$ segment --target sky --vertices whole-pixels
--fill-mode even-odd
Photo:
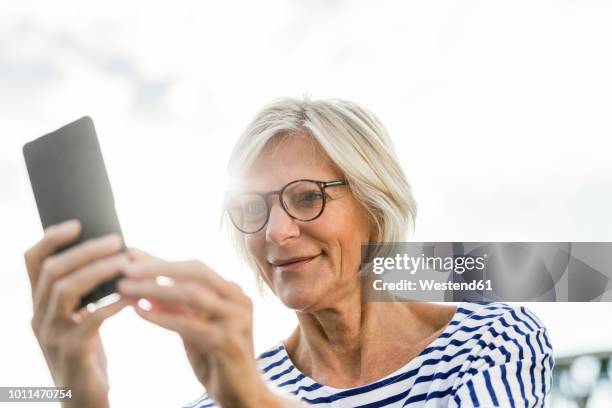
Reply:
[[[227,237],[227,228],[220,228],[221,196],[227,184],[225,168],[232,146],[258,108],[278,96],[336,97],[356,101],[373,110],[388,128],[419,207],[414,241],[612,241],[612,166],[610,146],[612,100],[611,3],[604,1],[416,1],[292,1],[160,2],[4,2],[0,7],[0,249],[0,315],[5,325],[0,352],[0,385],[50,385],[52,381],[30,328],[31,302],[23,254],[42,234],[21,151],[22,144],[87,114],[94,119],[127,243],[170,260],[202,259],[225,278],[240,283],[255,302],[255,346],[258,353],[281,341],[292,330],[296,318],[275,299],[257,294],[250,271],[239,262]],[[177,407],[196,398],[202,390],[189,366],[178,337],[140,320],[128,309],[102,327],[112,387],[111,402],[118,406],[151,404]],[[548,327],[558,356],[612,348],[611,303],[528,304]]]

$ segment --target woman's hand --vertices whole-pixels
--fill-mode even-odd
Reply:
[[[131,248],[129,252],[135,260],[125,271],[126,278],[121,280],[118,287],[122,296],[149,301],[151,308],[133,307],[142,318],[179,334],[182,339],[188,358],[199,381],[203,384],[210,396],[224,406],[230,407],[267,406],[262,404],[270,397],[270,393],[263,381],[256,365],[253,347],[252,301],[242,291],[239,285],[224,280],[211,269],[199,261],[177,262],[167,262]],[[160,276],[170,278],[165,284],[158,280]]]
[[[122,300],[101,308],[92,313],[84,309],[74,313],[81,297],[100,283],[119,274],[130,261],[126,253],[118,254],[122,246],[120,237],[114,235],[90,240],[52,256],[57,249],[77,238],[80,230],[80,223],[73,221],[52,226],[46,229],[44,237],[24,255],[31,285],[34,311],[31,325],[44,355],[56,386],[72,388],[71,402],[64,402],[64,407],[108,407],[108,385],[106,370],[106,359],[98,330],[103,321],[118,312],[130,302]]]

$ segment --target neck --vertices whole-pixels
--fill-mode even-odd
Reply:
[[[359,292],[330,307],[312,312],[297,312],[299,326],[287,341],[287,350],[300,370],[309,376],[318,378],[327,384],[360,384],[382,373],[376,371],[392,370],[393,364],[398,365],[397,361],[386,361],[388,365],[381,364],[381,359],[385,360],[391,351],[398,353],[404,362],[415,356],[435,333],[443,328],[448,321],[446,315],[441,326],[440,319],[432,319],[431,314],[423,314],[429,305],[409,302],[363,302]]]

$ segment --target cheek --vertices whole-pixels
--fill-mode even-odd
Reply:
[[[263,280],[270,289],[275,292],[271,284],[272,280],[272,271],[266,259],[266,244],[265,239],[262,234],[253,234],[245,237],[245,245],[249,255],[254,258],[257,265],[257,270],[255,271]]]
[[[261,234],[253,234],[245,237],[245,243],[247,251],[250,256],[254,257],[258,264],[261,266],[265,265],[265,240],[261,237],[258,236]]]
[[[361,263],[361,246],[364,242],[364,237],[357,233],[354,233],[346,235],[341,243],[342,259],[342,268],[348,273],[352,276],[358,271]]]
[[[326,237],[321,236],[321,240],[328,243],[329,256],[334,268],[343,276],[347,275],[352,277],[359,268],[361,261],[361,244],[368,242],[369,236],[369,227],[367,221],[359,217],[337,217],[331,222],[327,223],[327,227],[324,229]]]

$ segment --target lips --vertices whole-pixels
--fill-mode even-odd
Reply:
[[[295,258],[280,259],[269,262],[274,266],[283,266],[291,264],[305,261],[310,260],[318,256],[319,255],[313,255],[315,256],[294,257]]]
[[[283,272],[297,270],[301,268],[308,263],[319,256],[321,254],[318,254],[314,256],[297,257],[282,259],[277,259],[269,263],[277,270]]]

